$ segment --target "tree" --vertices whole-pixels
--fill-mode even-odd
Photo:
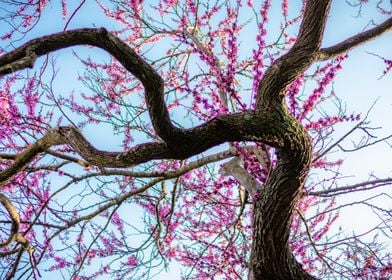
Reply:
[[[64,21],[61,32],[27,40],[51,4],[56,10],[58,3],[46,0],[21,2],[6,0],[1,21],[11,28],[2,34],[3,48],[0,60],[1,90],[1,149],[0,192],[2,232],[1,254],[2,278],[37,278],[49,271],[60,271],[65,278],[84,279],[104,275],[119,278],[150,279],[156,267],[165,267],[172,258],[189,269],[184,277],[200,279],[310,279],[332,277],[388,279],[392,271],[392,261],[376,237],[373,241],[355,234],[349,235],[330,230],[344,204],[335,205],[337,196],[348,192],[378,190],[390,184],[392,178],[374,179],[346,186],[340,185],[338,168],[344,161],[327,159],[331,152],[345,150],[341,144],[357,132],[363,132],[366,138],[352,149],[357,150],[390,138],[375,139],[365,117],[345,113],[341,105],[336,115],[328,115],[319,110],[329,100],[337,101],[330,84],[347,59],[349,51],[391,30],[392,26],[388,1],[379,1],[375,7],[387,19],[332,46],[321,46],[332,0],[309,0],[289,12],[289,1],[281,0],[279,35],[269,39],[267,30],[272,1],[180,1],[96,1],[110,31],[104,28],[69,29],[87,3],[83,1],[68,14],[67,1],[61,1]],[[85,69],[79,80],[85,85],[82,93],[60,96],[56,82],[67,77],[57,73],[55,59],[48,55],[59,50],[60,60],[66,48],[88,45],[89,58],[80,47],[74,50],[75,64]],[[122,151],[97,149],[84,134],[91,126],[113,135],[113,141],[122,141]],[[368,199],[358,203],[365,203],[378,213],[380,225],[368,231],[390,237],[392,223],[389,209],[377,206]],[[339,138],[333,138],[333,128],[340,122],[356,122],[352,129]],[[310,172],[322,172],[327,179],[316,184],[309,179]],[[346,2],[361,12],[368,1]],[[392,61],[377,54],[386,64],[385,76],[392,67]],[[141,211],[145,220],[137,221],[132,217]],[[390,193],[379,191],[379,196],[391,199]],[[102,50],[111,56],[103,58],[96,49]],[[247,43],[251,36],[256,43]]]

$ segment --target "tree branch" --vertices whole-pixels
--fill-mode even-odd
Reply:
[[[19,229],[20,221],[19,215],[11,201],[4,195],[0,192],[0,202],[6,209],[11,218],[12,225],[11,226],[11,231],[9,236],[7,240],[2,243],[0,243],[0,248],[7,246],[17,238],[18,233]]]
[[[175,178],[200,167],[205,165],[226,159],[230,157],[236,156],[239,154],[235,149],[231,148],[225,151],[206,156],[186,164],[185,166],[178,168],[174,171],[167,171],[159,172],[161,171],[149,172],[138,172],[126,170],[116,169],[103,169],[102,172],[93,173],[89,173],[89,176],[96,176],[105,175],[103,176],[111,175],[115,175],[128,176],[138,178],[152,178],[161,177],[167,179]]]
[[[22,152],[16,157],[12,165],[5,169],[0,172],[0,186],[4,185],[8,181],[13,177],[20,171],[24,169],[38,154],[45,151],[49,147],[54,145],[65,144],[65,143],[56,130],[50,130],[45,136],[33,144],[29,146]]]
[[[321,45],[326,22],[330,7],[331,0],[308,0],[305,7],[304,18],[302,22],[297,40],[291,49],[285,54],[276,60],[266,71],[258,87],[258,94],[255,107],[259,110],[265,108],[275,107],[270,103],[282,103],[287,89],[290,84],[313,63]]]
[[[243,164],[242,159],[238,157],[234,157],[233,159],[223,164],[219,170],[220,175],[229,175],[234,177],[238,182],[241,185],[248,191],[250,195],[255,196],[259,196],[263,189],[263,187],[245,168],[240,165]]]
[[[338,187],[336,188],[318,191],[315,191],[307,193],[307,195],[324,196],[335,196],[338,194],[348,193],[350,192],[357,191],[356,189],[360,188],[364,188],[367,186],[371,185],[371,186],[367,188],[361,190],[366,190],[387,185],[390,185],[392,182],[392,178],[385,178],[383,179],[377,179],[365,182],[363,182],[355,184],[342,187]]]
[[[202,152],[210,148],[226,142],[243,141],[262,141],[271,146],[278,147],[282,147],[285,140],[290,141],[290,139],[283,140],[283,134],[272,134],[271,131],[274,116],[266,114],[256,114],[250,110],[244,112],[219,116],[199,126],[190,129],[184,130],[183,134],[177,142],[176,147],[171,147],[164,142],[147,143],[138,145],[128,151],[122,152],[111,152],[98,150],[91,145],[78,130],[72,127],[66,127],[60,128],[60,132],[70,146],[89,163],[95,165],[102,167],[128,167],[158,159],[184,159]]]
[[[85,138],[79,130],[73,127],[61,127],[49,131],[49,133],[35,143],[30,145],[21,153],[17,156],[11,166],[0,172],[0,185],[4,184],[22,170],[40,153],[54,145],[59,145],[68,144],[89,164],[101,167],[110,167],[115,168],[128,167],[158,159],[184,159],[202,152],[210,148],[226,142],[241,141],[262,141],[271,146],[280,147],[284,146],[283,139],[283,134],[272,135],[271,130],[274,116],[266,114],[260,115],[250,111],[228,115],[219,116],[204,124],[185,131],[181,139],[177,142],[177,146],[173,148],[162,142],[140,144],[129,150],[124,152],[116,152],[104,151],[97,149],[88,141]],[[284,141],[290,141],[290,138]]]
[[[390,18],[373,28],[355,35],[333,46],[325,48],[322,48],[317,56],[317,60],[325,60],[330,59],[345,53],[353,48],[365,43],[378,37],[387,32],[392,31],[392,16]]]
[[[120,39],[113,35],[103,28],[97,29],[86,28],[62,32],[38,38],[30,41],[15,50],[0,57],[0,77],[26,68],[32,68],[36,58],[58,50],[78,45],[91,45],[103,49],[113,56],[131,73],[142,83],[145,89],[145,96],[148,109],[153,126],[158,136],[169,143],[174,141],[174,134],[180,130],[172,125],[167,108],[164,101],[164,82],[160,75],[131,48]]]

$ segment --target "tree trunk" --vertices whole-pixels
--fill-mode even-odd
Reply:
[[[316,279],[303,270],[292,254],[289,245],[289,236],[293,215],[311,163],[311,156],[312,150],[311,143],[305,130],[299,126],[297,122],[293,119],[287,121],[287,118],[282,118],[287,122],[281,122],[280,127],[283,124],[282,132],[285,136],[285,143],[284,147],[278,151],[278,162],[276,167],[271,174],[267,182],[261,197],[254,205],[253,218],[253,242],[249,270],[249,280],[261,280],[266,279],[270,280],[309,279]]]

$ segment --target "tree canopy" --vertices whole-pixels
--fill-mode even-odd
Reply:
[[[350,103],[345,109],[343,92],[334,92],[333,81],[350,61],[350,52],[358,46],[369,43],[392,30],[392,5],[390,1],[345,1],[317,0],[291,1],[191,0],[129,1],[123,0],[80,2],[47,0],[27,1],[1,0],[0,99],[0,278],[36,279],[50,275],[61,275],[65,279],[109,279],[151,279],[173,261],[183,268],[184,279],[388,279],[392,274],[392,262],[388,248],[392,230],[390,177],[369,176],[367,180],[348,182],[340,170],[346,156],[370,146],[388,143],[391,133],[387,131],[378,139],[368,120],[368,113],[350,113]],[[368,8],[373,10],[369,25],[358,27],[356,33],[333,44],[325,44],[325,30],[335,1],[360,19]],[[370,208],[378,222],[362,234],[334,227],[342,211],[355,204]],[[392,62],[388,54],[368,52],[385,67],[381,79],[389,79]],[[339,198],[364,192],[368,196],[349,202]],[[342,124],[345,132],[339,135],[335,128]]]

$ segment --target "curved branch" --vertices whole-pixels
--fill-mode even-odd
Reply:
[[[7,246],[12,242],[17,239],[19,230],[20,220],[19,215],[11,201],[7,198],[4,194],[0,193],[0,202],[6,209],[11,218],[11,223],[12,223],[11,227],[11,231],[9,236],[7,240],[2,243],[0,243],[0,248]]]
[[[291,139],[284,139],[283,133],[285,130],[280,131],[271,129],[275,118],[274,114],[257,114],[251,111],[247,111],[241,113],[219,116],[197,127],[183,131],[181,138],[177,142],[175,149],[164,142],[149,143],[141,144],[125,152],[117,152],[103,151],[95,148],[82,134],[79,130],[73,127],[61,127],[51,130],[42,138],[35,143],[30,145],[21,153],[16,158],[11,166],[0,172],[0,185],[3,185],[29,164],[36,156],[50,147],[56,145],[68,144],[89,164],[101,167],[108,167],[117,168],[133,166],[153,160],[162,159],[184,159],[202,152],[210,148],[226,142],[241,141],[262,141],[271,146],[278,147],[282,147],[286,142],[290,143]],[[271,131],[280,132],[274,135]]]
[[[355,35],[333,46],[325,48],[322,48],[317,56],[317,60],[323,60],[330,59],[345,53],[350,50],[358,46],[376,38],[387,32],[392,31],[392,16],[390,18],[373,28]]]
[[[283,135],[273,135],[271,132],[271,126],[274,116],[266,114],[256,114],[250,111],[239,113],[219,116],[197,127],[183,131],[181,137],[177,140],[176,147],[172,147],[167,144],[162,142],[148,143],[138,145],[128,151],[122,152],[111,152],[98,150],[91,145],[78,130],[72,127],[65,127],[59,128],[61,135],[70,146],[89,163],[95,165],[102,167],[128,167],[158,159],[184,159],[202,152],[210,148],[226,142],[241,141],[263,141],[274,147],[279,147],[283,146]]]
[[[44,151],[51,146],[56,145],[65,144],[64,140],[62,139],[61,135],[58,134],[58,130],[50,130],[44,137],[40,139],[36,142],[27,147],[25,150],[15,157],[13,164],[9,167],[5,169],[0,172],[0,186],[4,185],[7,182],[13,177],[20,171],[24,169],[37,155]]]
[[[257,109],[268,108],[272,107],[272,103],[282,103],[288,86],[305,70],[313,63],[321,45],[326,22],[330,7],[331,0],[307,0],[304,14],[304,18],[300,27],[299,34],[297,40],[291,49],[287,53],[276,60],[267,70],[263,78],[258,87],[258,94],[256,102]]]
[[[62,49],[79,45],[91,45],[102,49],[106,51],[114,57],[131,73],[142,83],[145,89],[146,102],[153,126],[158,136],[168,143],[175,143],[175,135],[180,129],[176,128],[172,125],[168,111],[164,101],[164,82],[160,75],[131,48],[120,39],[103,28],[97,29],[85,28],[62,32],[38,38],[30,41],[15,50],[0,57],[0,77],[26,68],[32,68],[37,57]]]

